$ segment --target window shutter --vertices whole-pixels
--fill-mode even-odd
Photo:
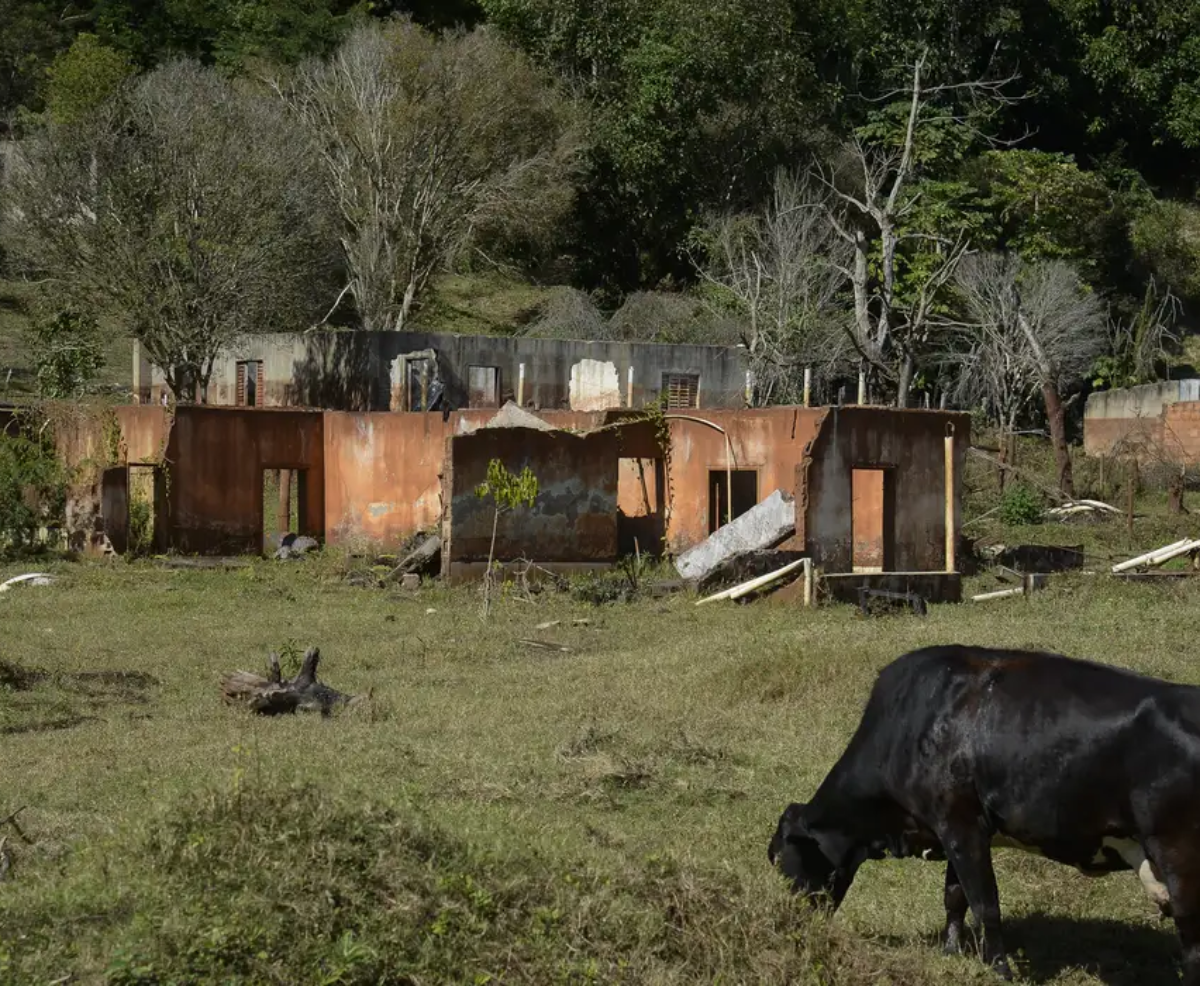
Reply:
[[[663,383],[662,390],[666,397],[666,408],[671,409],[692,409],[698,407],[699,374],[691,374],[669,373],[663,375]]]

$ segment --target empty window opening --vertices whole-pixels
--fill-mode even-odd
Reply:
[[[406,399],[405,406],[408,411],[419,412],[426,410],[430,400],[433,377],[432,361],[427,358],[411,358],[405,360],[406,370]]]
[[[264,388],[264,373],[262,361],[241,361],[236,364],[236,385],[235,402],[238,406],[255,407],[262,405]]]
[[[662,391],[666,398],[666,409],[691,409],[699,407],[699,387],[700,379],[699,374],[671,373],[664,373],[662,377]]]
[[[488,366],[473,366],[468,367],[468,406],[472,408],[480,408],[499,407],[499,388],[500,376],[498,367]]]
[[[890,470],[877,468],[857,468],[852,471],[851,497],[852,568],[854,572],[871,573],[893,570],[894,512],[892,503],[893,497]]]
[[[713,533],[721,526],[747,512],[758,503],[758,478],[756,470],[734,470],[730,473],[722,469],[709,471],[709,533]],[[732,510],[728,509],[730,502],[730,482],[732,486]]]
[[[305,527],[308,471],[304,469],[280,469],[263,470],[263,538],[264,550],[269,554],[274,553],[286,535],[298,535],[307,533]]]

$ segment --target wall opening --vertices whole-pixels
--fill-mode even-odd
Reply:
[[[856,468],[852,470],[851,503],[852,568],[854,572],[869,573],[894,570],[894,496],[892,471],[884,468]]]
[[[277,468],[263,470],[262,488],[263,544],[265,553],[273,553],[278,546],[282,536],[288,534],[308,534],[305,526],[307,495],[308,470]]]
[[[620,458],[618,465],[618,550],[621,555],[661,555],[664,548],[665,524],[664,502],[662,492],[665,487],[664,464],[662,458]]]
[[[158,508],[156,492],[156,476],[159,468],[151,464],[129,464],[128,469],[128,552],[133,555],[148,555],[154,550],[156,542],[155,533],[158,520]]]
[[[499,391],[500,375],[498,367],[470,365],[468,369],[468,407],[473,408],[486,408],[499,407],[500,389]]]
[[[735,519],[748,511],[758,503],[758,475],[756,470],[732,470],[731,474],[724,469],[709,471],[709,534],[713,533],[731,519]],[[729,495],[730,478],[732,482],[732,511],[727,510],[730,500]]]
[[[699,407],[699,389],[700,379],[699,374],[675,373],[662,373],[662,393],[666,396],[666,409],[693,409]]]

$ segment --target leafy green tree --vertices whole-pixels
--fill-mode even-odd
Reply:
[[[768,194],[776,167],[794,163],[816,131],[813,101],[818,95],[807,39],[800,34],[790,0],[609,0],[585,5],[569,0],[481,0],[485,12],[504,35],[576,86],[594,108],[593,142],[573,224],[582,282],[618,294],[668,278],[688,278],[692,269],[680,245],[704,211],[752,207]]]
[[[476,496],[480,499],[491,498],[493,505],[493,525],[488,558],[487,573],[484,584],[484,616],[488,616],[490,600],[490,589],[493,578],[494,551],[500,515],[524,506],[532,509],[538,494],[538,479],[527,466],[518,474],[509,471],[500,459],[493,459],[489,462],[486,481],[476,488]]]
[[[47,72],[48,80],[45,91],[45,108],[51,120],[58,125],[77,122],[98,108],[136,70],[128,56],[102,44],[94,34],[83,33],[78,35],[68,50],[57,56]]]
[[[99,326],[96,319],[84,311],[68,307],[33,321],[29,342],[35,365],[39,393],[44,397],[54,399],[71,399],[84,395],[105,363]]]
[[[36,107],[45,71],[59,51],[69,43],[74,21],[70,6],[39,0],[0,0],[0,137],[12,126],[19,107]]]

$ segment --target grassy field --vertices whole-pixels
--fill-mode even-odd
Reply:
[[[766,842],[785,803],[809,796],[848,740],[877,669],[905,650],[938,641],[1040,647],[1111,661],[1176,680],[1200,681],[1193,649],[1199,587],[1120,585],[1100,576],[1072,576],[1027,600],[934,607],[929,616],[862,619],[849,606],[806,611],[763,603],[695,608],[687,595],[594,608],[563,593],[501,600],[486,623],[473,590],[382,591],[350,587],[336,558],[225,571],[168,571],[150,564],[53,564],[57,583],[0,595],[0,818],[16,808],[29,845],[8,829],[12,879],[0,884],[0,983],[422,983],[550,982],[895,984],[993,982],[980,964],[938,954],[943,866],[906,860],[867,864],[837,917],[817,920],[788,896],[766,862]],[[1097,880],[1015,852],[997,851],[997,869],[1016,967],[1028,983],[1133,985],[1176,982],[1174,926],[1160,922],[1130,873]],[[271,648],[290,661],[310,642],[323,648],[322,679],[347,692],[374,691],[368,709],[339,718],[260,721],[220,703],[217,679],[227,669],[259,670]],[[561,644],[568,652],[531,647],[530,638]]]

